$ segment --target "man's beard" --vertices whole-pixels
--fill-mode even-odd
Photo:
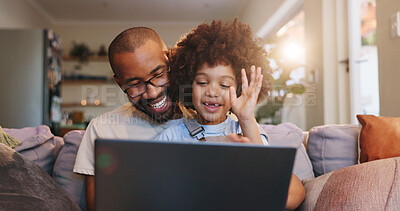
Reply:
[[[148,105],[150,100],[141,98],[138,102],[134,103],[131,100],[131,104],[137,109],[147,116],[152,120],[158,123],[163,123],[169,121],[174,115],[174,113],[175,103],[169,102],[165,102],[169,104],[167,110],[162,113],[155,113],[150,107],[152,107]],[[161,93],[156,99],[160,97],[166,93]],[[170,100],[167,95],[167,101]]]

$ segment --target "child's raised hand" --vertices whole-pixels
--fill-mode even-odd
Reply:
[[[245,69],[241,69],[242,87],[241,95],[237,99],[236,91],[234,87],[230,87],[230,95],[232,106],[232,110],[234,114],[238,117],[239,121],[251,120],[254,119],[254,115],[255,109],[257,102],[258,96],[260,92],[262,84],[263,75],[261,75],[261,69],[259,66],[256,71],[254,64],[251,68],[250,82],[249,84],[247,78]]]

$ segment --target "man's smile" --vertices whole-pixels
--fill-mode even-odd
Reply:
[[[152,109],[153,110],[158,113],[162,113],[163,112],[168,108],[168,104],[167,97],[165,94],[164,97],[159,101],[155,103],[151,104],[149,102],[148,107],[149,105]]]

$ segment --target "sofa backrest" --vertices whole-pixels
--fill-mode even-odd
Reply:
[[[62,185],[61,186],[71,198],[75,202],[79,205],[82,210],[86,210],[85,187],[85,176],[79,174],[73,173],[73,169],[77,152],[83,136],[85,132],[84,130],[75,130],[67,133],[63,137],[65,144],[61,150],[54,165],[52,176],[58,184]]]
[[[13,149],[18,152],[26,158],[32,161],[38,165],[43,169],[50,175],[51,175],[53,171],[53,167],[56,160],[60,151],[64,145],[64,141],[63,138],[53,135],[49,127],[45,125],[43,125],[36,127],[27,127],[19,129],[15,129],[3,128],[3,131],[9,134],[13,137],[18,139],[21,143]]]
[[[308,134],[307,145],[307,153],[312,163],[314,172],[316,177],[335,170],[345,167],[354,165],[358,163],[359,152],[358,151],[358,138],[360,131],[360,127],[357,125],[345,124],[335,125],[329,125],[319,126],[311,128]]]
[[[303,135],[303,131],[294,124],[288,122],[277,125],[259,125],[266,131],[268,135],[268,141],[270,145],[290,147],[298,148],[297,149],[292,173],[294,174],[301,180],[314,178],[313,167],[311,162],[308,156],[305,148],[303,144],[304,137]]]
[[[293,172],[302,180],[308,179],[345,167],[353,165],[358,163],[358,137],[360,130],[359,126],[355,125],[327,125],[315,127],[308,131],[303,131],[295,125],[291,123],[285,123],[278,125],[259,125],[268,133],[269,143],[272,145],[297,147],[297,150]],[[52,175],[57,182],[83,210],[86,210],[85,189],[84,176],[72,172],[76,154],[85,131],[81,130],[72,131],[68,133],[62,138],[53,135],[47,126],[41,126],[32,128],[12,129],[3,128],[4,131],[21,141],[21,144],[14,149],[40,166],[50,175]]]
[[[295,125],[291,123],[283,123],[279,125],[259,125],[265,129],[270,137],[270,144],[275,145],[290,146],[290,145],[299,147],[297,153],[294,169],[294,173],[302,180],[311,178],[308,170],[311,168],[313,172],[313,176],[317,177],[326,173],[345,167],[354,165],[359,163],[359,153],[358,140],[360,131],[360,127],[358,125],[346,124],[333,124],[313,127],[308,131],[303,131]],[[302,136],[302,145],[300,146],[299,137]],[[308,159],[311,163],[311,167],[308,166]],[[309,156],[307,158],[298,154]]]

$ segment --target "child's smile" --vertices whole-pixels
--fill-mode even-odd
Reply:
[[[229,65],[218,65],[213,67],[209,67],[206,63],[197,71],[195,78],[193,82],[193,104],[196,109],[198,113],[197,119],[201,124],[208,125],[213,125],[218,124],[222,122],[226,119],[226,115],[231,107],[231,103],[229,91],[229,87],[233,86],[236,89],[237,86],[235,76],[231,66]]]
[[[218,111],[218,110],[221,106],[221,104],[215,103],[209,103],[205,102],[207,103],[203,103],[205,109],[209,112],[214,112]]]

